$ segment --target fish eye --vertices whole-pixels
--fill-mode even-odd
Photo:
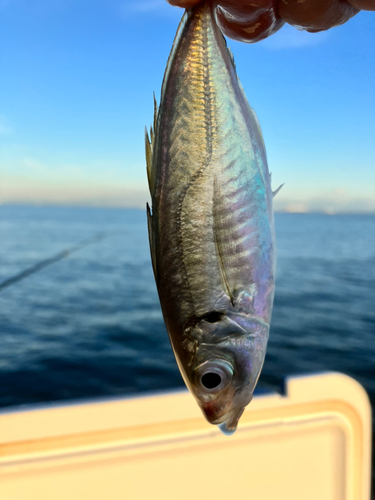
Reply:
[[[226,387],[231,380],[233,375],[233,370],[232,366],[228,363],[221,360],[215,362],[209,361],[203,364],[197,368],[198,384],[205,392],[214,393],[219,391]]]
[[[221,384],[222,379],[220,375],[217,373],[211,372],[209,372],[204,374],[201,378],[201,382],[205,388],[209,389],[213,389],[217,387]]]

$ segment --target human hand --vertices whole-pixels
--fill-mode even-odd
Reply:
[[[252,43],[259,41],[271,35],[280,29],[285,22],[301,30],[312,32],[319,32],[343,24],[361,10],[375,10],[375,0],[217,0],[215,4],[218,24],[225,35],[235,40]],[[172,5],[186,8],[190,8],[198,4],[201,0],[166,0]]]

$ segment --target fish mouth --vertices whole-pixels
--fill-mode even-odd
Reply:
[[[232,435],[236,431],[240,417],[241,417],[245,409],[245,407],[235,408],[224,415],[220,418],[216,420],[211,422],[212,424],[217,425],[222,432],[226,435]]]

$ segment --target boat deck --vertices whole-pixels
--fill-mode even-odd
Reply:
[[[221,499],[236,498],[256,500],[370,500],[371,432],[371,410],[366,393],[354,379],[338,373],[328,373],[314,376],[289,378],[286,382],[286,393],[257,396],[247,408],[234,435],[228,437],[205,421],[192,396],[186,392],[154,395],[141,397],[4,412],[0,414],[0,500],[76,500],[123,499],[130,500]]]

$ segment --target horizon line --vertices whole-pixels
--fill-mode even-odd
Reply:
[[[126,206],[102,204],[78,203],[66,203],[36,202],[0,202],[0,209],[3,207],[34,207],[75,208],[104,209],[129,210],[135,210],[146,211],[146,202],[144,208],[139,206],[133,205]],[[375,210],[357,210],[347,211],[343,210],[339,211],[321,209],[311,210],[305,210],[291,209],[287,210],[279,209],[272,211],[276,214],[295,214],[299,215],[310,214],[315,214],[331,216],[338,215],[371,215],[375,216]]]

